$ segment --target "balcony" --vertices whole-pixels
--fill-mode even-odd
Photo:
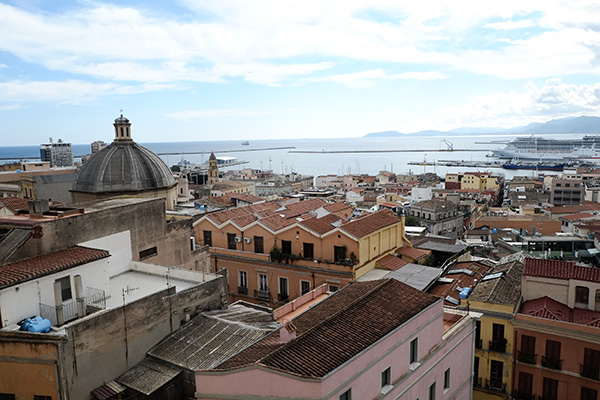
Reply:
[[[562,361],[561,359],[549,358],[545,356],[542,356],[542,366],[546,367],[547,368],[558,370],[562,370]]]
[[[520,351],[518,351],[517,354],[517,358],[519,362],[536,365],[537,361],[537,355],[532,353],[528,353]]]
[[[482,349],[482,339],[476,339],[475,342],[475,348],[480,349]]]
[[[501,338],[495,340],[489,341],[489,345],[488,349],[491,351],[499,352],[503,353],[506,352],[506,347],[507,341],[505,338]]]
[[[506,383],[504,383],[500,381],[485,379],[484,388],[488,390],[506,393]]]
[[[238,294],[245,295],[249,294],[248,293],[248,288],[243,286],[238,286]]]
[[[39,303],[40,311],[40,316],[51,321],[52,326],[60,326],[66,323],[77,319],[106,308],[106,299],[105,292],[102,290],[89,287],[86,287],[86,296],[79,299],[67,302],[59,306],[52,306],[41,303]]]
[[[289,294],[278,293],[278,301],[281,302],[288,302],[289,300]]]
[[[272,301],[272,297],[268,288],[265,290],[254,290],[254,297],[258,299],[270,301]]]
[[[474,384],[473,382],[474,387],[481,388],[483,388],[483,379],[480,377],[475,376],[474,379]]]
[[[599,368],[583,364],[580,364],[580,375],[584,377],[596,380],[600,380],[600,370]]]
[[[513,400],[536,400],[537,396],[532,394],[519,392],[520,391],[515,390],[513,393]]]

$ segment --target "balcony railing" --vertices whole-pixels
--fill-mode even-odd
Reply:
[[[475,348],[480,349],[482,348],[482,339],[480,338],[481,339],[476,339],[475,342]]]
[[[238,294],[247,295],[248,293],[248,289],[247,287],[239,286],[238,287]]]
[[[596,380],[600,380],[600,369],[598,368],[583,364],[580,364],[580,375],[584,377]]]
[[[522,352],[523,351],[518,351],[517,356],[519,362],[530,364],[534,364],[534,366],[537,362],[537,354]]]
[[[267,300],[271,301],[272,299],[272,297],[269,290],[268,289],[266,290],[254,290],[254,297],[258,299]]]
[[[513,400],[536,400],[537,396],[532,394],[520,392],[517,390],[516,389],[513,393]]]
[[[561,359],[549,358],[545,356],[542,356],[542,366],[546,367],[547,368],[558,370],[562,370],[562,361]]]
[[[489,390],[498,391],[504,393],[506,392],[506,383],[504,383],[500,381],[495,381],[487,379],[485,379],[485,382],[484,387]]]
[[[102,310],[106,308],[106,303],[105,292],[102,290],[89,287],[86,287],[85,297],[75,300],[70,301],[59,306],[52,306],[41,303],[39,303],[41,317],[50,320],[53,326],[59,326],[59,315],[62,315],[62,322],[66,323],[89,314]],[[80,315],[78,302],[85,306],[84,315]]]
[[[483,388],[483,384],[484,384],[482,377],[474,377],[474,387]]]
[[[278,301],[283,302],[288,302],[289,300],[289,294],[278,293]]]
[[[489,350],[491,351],[502,352],[502,353],[506,352],[506,344],[507,342],[505,338],[489,341]]]

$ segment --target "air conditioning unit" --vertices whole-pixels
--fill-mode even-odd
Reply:
[[[249,237],[245,237],[247,238],[244,238],[245,243],[251,243],[251,238]]]
[[[239,236],[236,236],[235,239],[236,242],[241,242],[242,240],[243,239]]]

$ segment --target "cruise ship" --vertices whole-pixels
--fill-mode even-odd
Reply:
[[[543,160],[586,159],[600,159],[600,135],[588,136],[577,139],[549,139],[533,136],[517,138],[508,143],[504,149],[500,149],[492,150],[494,156],[504,159],[537,160]]]

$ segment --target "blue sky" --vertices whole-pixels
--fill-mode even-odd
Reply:
[[[0,115],[3,145],[36,145],[52,138],[80,144],[113,139],[112,123],[121,110],[131,120],[134,139],[141,142],[357,137],[375,131],[394,130],[406,133],[430,129],[445,130],[460,127],[509,127],[569,116],[600,115],[600,3],[596,1],[418,1],[258,0],[106,1],[0,0]]]

